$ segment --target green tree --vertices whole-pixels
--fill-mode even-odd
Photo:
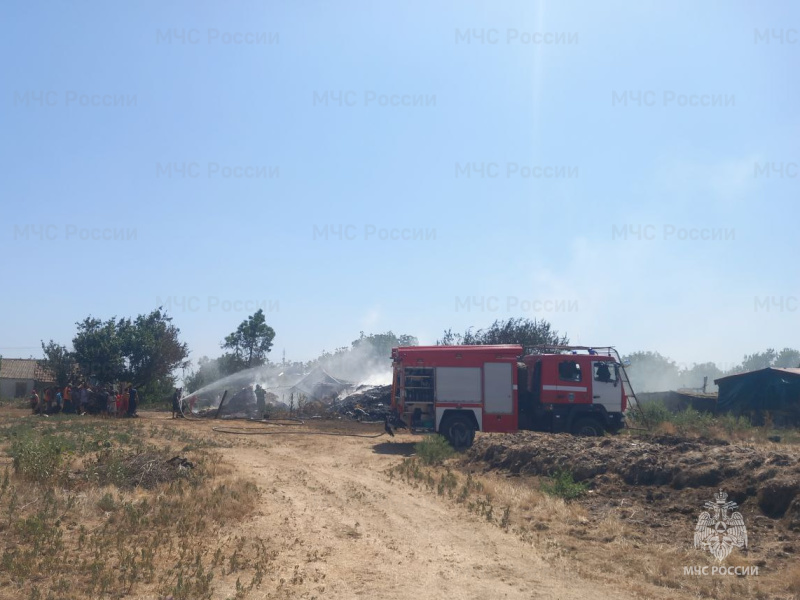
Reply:
[[[184,385],[188,393],[194,392],[219,379],[223,376],[220,370],[219,359],[211,359],[206,356],[202,356],[198,361],[198,368],[190,373],[184,380]]]
[[[247,368],[245,363],[240,357],[233,353],[225,353],[215,360],[219,373],[221,377],[227,376],[235,373]]]
[[[391,355],[391,349],[400,346],[414,346],[418,345],[418,341],[416,337],[406,334],[398,336],[391,331],[383,333],[365,335],[362,330],[359,339],[353,341],[351,345],[353,350],[369,348],[372,354],[389,359]]]
[[[118,335],[121,341],[120,347],[125,364],[121,379],[140,385],[147,385],[157,381],[172,384],[172,375],[175,370],[188,365],[188,348],[186,344],[179,341],[180,330],[172,324],[172,319],[160,307],[147,315],[139,315],[134,320],[122,319],[117,323]]]
[[[455,333],[450,329],[445,331],[442,338],[437,341],[437,345],[479,345],[502,344],[518,344],[528,348],[539,345],[567,345],[569,341],[566,335],[561,335],[553,329],[550,323],[544,320],[520,318],[510,318],[506,320],[496,320],[488,328],[475,330],[468,328],[464,334]]]
[[[77,332],[73,340],[74,356],[82,375],[87,379],[104,384],[112,383],[121,379],[124,369],[124,362],[121,349],[122,341],[118,333],[118,326],[114,317],[104,322],[91,316],[76,324]]]
[[[767,368],[773,365],[777,357],[777,353],[774,349],[770,348],[763,352],[757,352],[753,354],[745,356],[740,369],[742,371],[752,371]]]
[[[58,344],[51,339],[47,344],[41,341],[42,350],[45,358],[42,362],[43,366],[51,371],[54,375],[57,383],[59,387],[64,387],[70,380],[74,372],[75,358],[73,353],[69,352],[65,346]]]
[[[179,329],[172,324],[172,320],[160,307],[147,315],[140,315],[133,319],[113,317],[104,322],[96,318],[88,317],[77,324],[78,330],[73,340],[74,356],[81,372],[87,379],[103,384],[127,381],[138,387],[151,388],[161,394],[174,383],[173,372],[178,368],[185,366],[188,353],[187,345],[179,341]]]
[[[231,356],[227,360],[232,363],[232,368],[239,370],[262,365],[266,362],[266,358],[272,346],[272,341],[276,335],[272,327],[268,326],[262,309],[259,309],[256,313],[247,318],[238,326],[237,330],[225,338],[222,348],[231,350]]]
[[[772,366],[782,368],[800,368],[800,351],[790,348],[785,348],[779,352]]]
[[[319,366],[334,375],[350,381],[361,381],[366,377],[370,377],[380,373],[389,373],[391,368],[391,349],[400,346],[413,346],[418,344],[417,338],[411,335],[405,334],[397,335],[390,331],[374,334],[365,334],[362,330],[358,339],[354,340],[349,347],[345,346],[336,349],[332,352],[323,351],[319,357],[303,365],[303,370],[309,371]]]

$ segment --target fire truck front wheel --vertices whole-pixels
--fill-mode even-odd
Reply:
[[[445,418],[440,427],[440,432],[450,443],[456,450],[468,448],[472,445],[475,435],[475,428],[473,422],[469,417],[462,415],[454,415]]]
[[[576,420],[572,427],[572,433],[576,435],[597,437],[603,435],[605,430],[602,424],[592,418],[582,418]]]

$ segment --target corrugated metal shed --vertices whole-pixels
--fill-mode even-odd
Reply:
[[[714,380],[714,383],[718,385],[719,382],[741,377],[750,377],[757,373],[772,371],[784,372],[790,375],[800,376],[800,368],[786,368],[768,367],[768,368],[744,372],[726,376]]]
[[[714,381],[719,386],[718,407],[721,410],[737,412],[758,411],[767,411],[792,414],[800,416],[800,368],[773,368],[772,367],[723,377]]]

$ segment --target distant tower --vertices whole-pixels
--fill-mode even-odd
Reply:
[[[286,366],[285,365],[286,363],[285,354],[285,347],[282,352],[282,365]]]

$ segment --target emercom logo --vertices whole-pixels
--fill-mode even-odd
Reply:
[[[743,518],[740,512],[729,512],[739,508],[735,502],[727,501],[728,494],[721,490],[714,496],[715,502],[705,502],[705,508],[710,509],[701,514],[696,524],[694,536],[694,547],[708,550],[720,563],[729,556],[734,547],[741,549],[747,547],[747,533]]]

